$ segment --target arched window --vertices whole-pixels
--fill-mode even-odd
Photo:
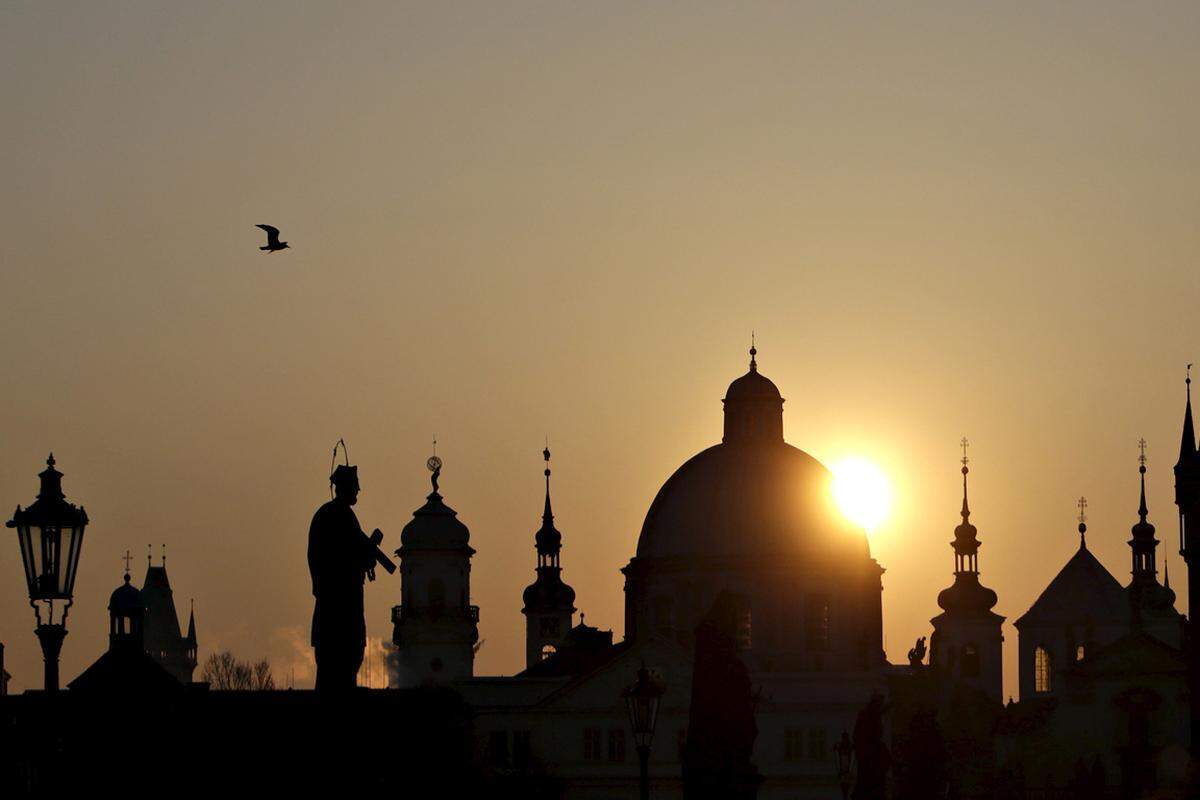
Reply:
[[[1084,660],[1085,655],[1085,647],[1083,644],[1079,644],[1076,648],[1075,657],[1076,662]]]
[[[556,648],[551,645],[546,645],[541,648],[540,655],[540,660],[544,660],[550,657],[556,653]]]
[[[1035,649],[1034,658],[1034,688],[1036,693],[1046,693],[1051,691],[1051,669],[1050,656],[1048,652],[1044,647],[1039,646]]]
[[[980,656],[977,647],[973,644],[968,644],[963,647],[961,666],[961,673],[962,677],[969,678],[978,677],[980,673]]]

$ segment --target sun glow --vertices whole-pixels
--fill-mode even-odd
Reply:
[[[832,493],[837,506],[846,517],[872,533],[887,516],[892,504],[892,490],[886,475],[873,463],[861,457],[849,457],[835,464],[832,469],[833,475]]]

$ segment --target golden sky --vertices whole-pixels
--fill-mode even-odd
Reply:
[[[221,646],[304,681],[311,599],[305,562],[307,521],[327,495],[330,447],[343,436],[364,480],[359,519],[386,532],[389,549],[429,488],[424,464],[435,432],[444,461],[443,494],[472,530],[474,602],[482,606],[480,674],[510,674],[522,668],[521,590],[533,577],[544,436],[554,452],[554,499],[566,573],[589,623],[621,632],[623,567],[657,488],[684,459],[721,437],[721,395],[744,370],[750,330],[757,330],[760,367],[784,392],[786,439],[829,463],[851,453],[875,460],[896,483],[896,507],[871,544],[884,567],[886,646],[896,662],[923,633],[954,567],[949,544],[960,501],[958,438],[971,438],[973,521],[980,527],[982,581],[999,592],[998,612],[1016,620],[1076,548],[1075,498],[1089,496],[1091,549],[1124,582],[1137,503],[1137,438],[1149,440],[1149,504],[1184,608],[1170,470],[1178,445],[1184,363],[1196,357],[1200,190],[1200,6],[1194,3],[964,3],[354,4],[105,2],[0,6],[0,298],[0,362],[5,365],[0,501],[29,503],[48,449],[56,453],[68,493],[92,515],[62,660],[67,682],[105,649],[107,594],[121,582],[122,553],[164,543],[180,613],[195,596],[203,656]],[[16,688],[41,685],[41,666],[14,540],[0,548],[0,632]],[[368,586],[368,633],[388,639],[398,577]],[[293,250],[266,256],[255,223],[278,224]],[[1006,623],[1006,693],[1015,693],[1015,631]]]

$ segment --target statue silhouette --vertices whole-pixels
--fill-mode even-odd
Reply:
[[[874,692],[866,706],[858,713],[854,727],[853,738],[857,773],[852,800],[884,800],[887,778],[891,757],[884,740],[883,717],[885,710],[884,697],[878,692]]]
[[[335,490],[334,498],[320,507],[314,515],[309,531],[308,558],[315,600],[311,639],[317,665],[316,690],[321,691],[353,689],[363,660],[366,638],[363,602],[364,579],[369,574],[372,578],[382,534],[377,528],[369,538],[362,530],[352,507],[356,503],[360,489],[356,466],[338,465],[330,478]]]
[[[696,630],[692,693],[684,761],[684,797],[688,800],[752,800],[756,797],[760,777],[752,759],[753,747],[758,732],[755,719],[755,699],[748,670],[737,654],[738,605],[731,595],[723,591]]]

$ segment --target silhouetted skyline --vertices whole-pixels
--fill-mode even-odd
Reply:
[[[423,463],[436,430],[457,509],[472,527],[474,602],[483,607],[477,673],[515,673],[525,664],[521,591],[530,581],[531,537],[541,518],[543,437],[555,450],[555,502],[571,582],[591,623],[622,633],[621,576],[654,493],[681,459],[720,437],[719,397],[757,330],[760,361],[785,391],[784,436],[827,463],[855,454],[877,462],[895,485],[896,507],[870,540],[884,575],[886,653],[897,664],[937,610],[931,588],[950,585],[960,493],[957,441],[972,439],[971,511],[1005,633],[1077,548],[1074,499],[1089,497],[1088,549],[1124,580],[1129,529],[1137,519],[1136,441],[1148,439],[1147,502],[1183,609],[1187,603],[1170,492],[1184,369],[1195,353],[1198,166],[1196,7],[1162,3],[1153,15],[1116,4],[1069,4],[1035,14],[1018,9],[696,9],[493,7],[320,9],[146,6],[0,9],[6,127],[0,161],[9,182],[0,223],[5,249],[0,354],[8,368],[0,500],[27,503],[48,449],[70,465],[70,494],[92,514],[61,671],[73,678],[104,648],[104,607],[125,550],[166,542],[176,589],[196,598],[208,653],[227,648],[311,686],[304,538],[312,508],[325,500],[329,443],[345,436],[365,477],[359,514],[385,531],[385,553],[428,491]],[[38,685],[41,668],[12,541],[0,550],[0,636],[15,691]],[[375,584],[364,609],[372,646],[389,639],[399,580]],[[282,262],[261,261],[259,219],[271,219],[299,243]],[[1015,647],[1007,647],[1005,688],[1016,686]]]

